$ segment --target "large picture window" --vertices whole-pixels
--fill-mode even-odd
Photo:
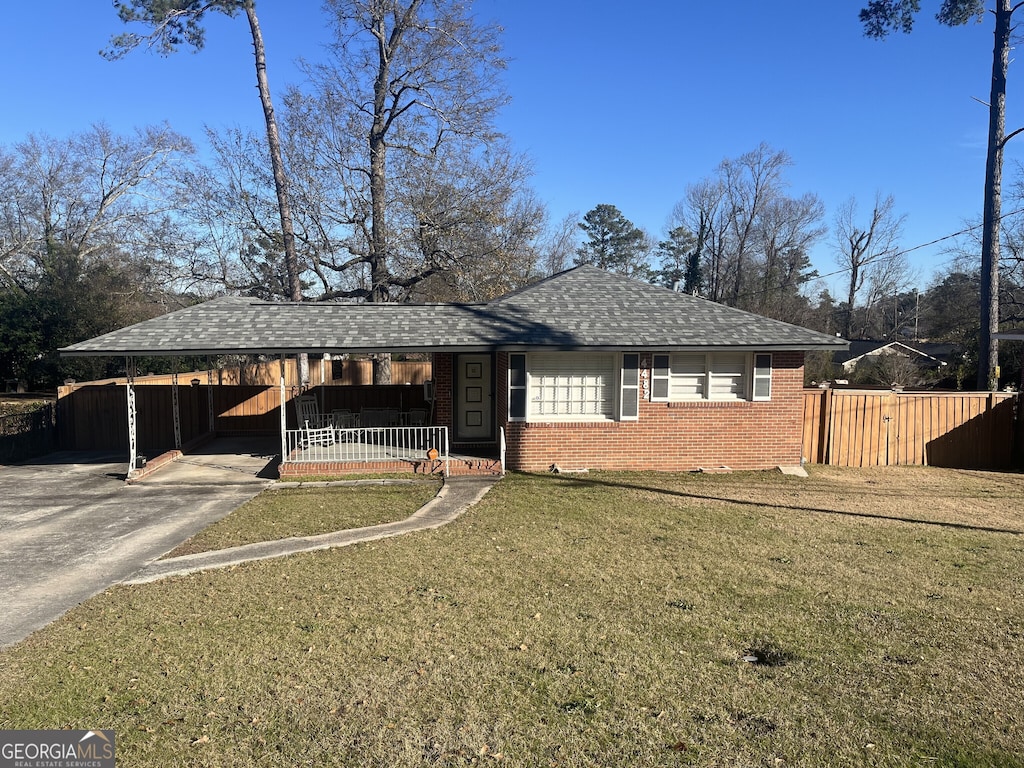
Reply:
[[[535,353],[530,355],[530,364],[528,394],[530,418],[543,417],[555,420],[575,417],[594,418],[614,418],[614,385],[615,381],[614,354],[564,353]]]
[[[614,419],[616,415],[616,391],[619,386],[618,356],[610,353],[532,352],[528,354],[515,353],[509,354],[509,377],[508,381],[509,419],[516,420],[545,421],[596,420]]]
[[[708,400],[723,401],[753,399],[769,400],[771,390],[771,354],[719,351],[702,353],[657,353],[652,356],[652,378],[651,401],[678,402]]]

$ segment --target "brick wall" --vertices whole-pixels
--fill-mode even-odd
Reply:
[[[433,369],[432,373],[435,386],[434,419],[434,425],[448,427],[450,431],[454,431],[453,412],[453,372],[454,356],[450,353],[433,353]]]
[[[700,468],[764,469],[782,465],[797,465],[801,462],[803,414],[803,352],[773,353],[772,398],[769,402],[724,402],[654,403],[642,398],[637,422],[510,423],[507,418],[507,353],[498,353],[494,364],[496,423],[505,427],[507,445],[506,464],[509,469],[525,471],[547,471],[554,462],[564,469],[598,469],[688,471]],[[435,423],[452,428],[453,355],[445,353],[434,354],[433,374],[436,384]]]
[[[801,459],[803,366],[803,352],[773,353],[772,398],[769,402],[726,402],[654,403],[642,399],[638,422],[527,423],[506,421],[503,396],[499,395],[499,422],[505,426],[508,448],[505,462],[510,470],[545,471],[555,462],[563,469],[592,469],[688,471],[700,468],[764,469],[782,465],[798,465]],[[498,394],[505,390],[504,365],[499,365]]]

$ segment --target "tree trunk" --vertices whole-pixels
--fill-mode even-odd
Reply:
[[[851,251],[851,272],[848,293],[846,317],[842,333],[844,338],[848,340],[851,338],[853,322],[854,303],[857,291],[857,285],[859,277],[859,265],[856,257]]]
[[[980,277],[981,316],[979,346],[979,366],[977,384],[979,390],[994,390],[998,388],[998,340],[993,336],[999,330],[999,267],[1000,245],[1001,189],[1005,125],[1006,87],[1011,35],[1012,0],[997,0],[993,58],[983,217],[983,235]]]
[[[385,33],[384,18],[377,19],[378,66],[374,83],[374,115],[368,139],[370,178],[371,216],[371,234],[369,247],[370,289],[368,302],[385,302],[389,300],[387,263],[386,196],[386,159],[387,151],[386,134],[388,127],[386,116],[390,64],[389,45],[401,37],[401,30],[396,29],[389,38]],[[391,363],[390,354],[373,355],[373,385],[387,385],[391,383]]]
[[[302,291],[286,177],[279,135],[268,82],[264,44],[253,2],[246,2],[245,8],[251,31],[253,42],[258,89],[264,113],[269,151],[279,209],[289,295],[290,301],[302,301]],[[309,368],[308,355],[303,353],[298,356],[299,379],[302,386],[309,383]]]
[[[288,195],[287,182],[278,130],[267,77],[265,51],[263,40],[253,2],[246,2],[245,9],[252,33],[258,89],[264,113],[269,150],[280,216],[289,294],[291,301],[302,301],[302,295],[291,210]]]

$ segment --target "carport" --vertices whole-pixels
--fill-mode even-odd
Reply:
[[[318,413],[289,427],[288,409],[292,394],[304,393],[306,384],[285,381],[286,359],[304,354],[312,356],[446,351],[477,352],[488,351],[475,332],[502,324],[476,307],[381,304],[274,303],[239,297],[221,297],[60,349],[65,356],[115,356],[125,358],[129,480],[139,476],[145,461],[139,457],[137,387],[138,359],[149,357],[215,357],[227,355],[259,355],[279,358],[281,364],[277,395],[278,431],[283,474],[330,473],[342,467],[359,471],[387,471],[448,472],[451,454],[448,426],[442,413],[429,421],[361,424],[335,417],[326,387],[316,392]],[[182,388],[174,375],[170,389],[175,451],[182,451],[181,416]],[[214,433],[213,389],[216,385],[212,371],[201,380],[189,379],[188,386],[208,388],[208,433]],[[462,462],[491,472],[504,465],[499,455]]]

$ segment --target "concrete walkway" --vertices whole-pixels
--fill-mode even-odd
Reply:
[[[460,476],[447,478],[437,496],[405,520],[373,526],[305,537],[296,537],[275,541],[258,543],[155,561],[121,582],[128,584],[142,584],[168,577],[206,570],[229,567],[246,562],[379,540],[412,532],[437,528],[452,521],[477,502],[495,485],[499,478],[492,476]]]

